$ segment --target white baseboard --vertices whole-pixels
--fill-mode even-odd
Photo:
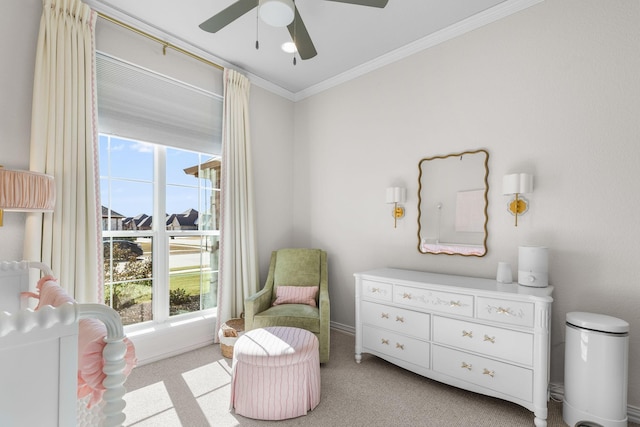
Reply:
[[[640,423],[640,407],[628,406],[627,409],[628,417],[628,421],[636,423]]]
[[[331,329],[335,329],[353,335],[355,335],[355,327],[331,321],[330,323],[330,327]]]

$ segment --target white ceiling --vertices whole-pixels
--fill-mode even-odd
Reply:
[[[297,59],[297,65],[293,66],[293,55],[281,51],[280,44],[291,40],[287,29],[271,27],[261,22],[257,25],[257,8],[251,11],[214,34],[201,30],[198,25],[237,0],[230,0],[84,0],[95,10],[140,28],[171,43],[226,66],[236,67],[293,98],[300,98],[356,76],[521,10],[543,0],[392,0],[382,9],[322,0],[296,0],[296,5],[304,21],[318,53],[316,57],[306,60]],[[255,48],[257,26],[260,49]]]

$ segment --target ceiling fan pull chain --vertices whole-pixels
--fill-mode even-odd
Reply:
[[[297,32],[297,21],[296,17],[297,13],[297,9],[295,4],[295,0],[294,1],[294,19],[293,23],[294,29],[293,42],[294,46],[293,53],[293,65],[295,66],[297,63],[296,55],[297,51],[297,45],[296,41],[297,37],[296,38]]]
[[[258,50],[259,50],[259,13],[257,7],[256,10],[256,36],[255,49]]]

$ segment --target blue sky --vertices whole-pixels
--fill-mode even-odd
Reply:
[[[102,205],[108,207],[111,200],[111,209],[125,216],[134,216],[144,213],[148,215],[153,215],[153,187],[154,145],[112,137],[109,145],[109,137],[100,134],[100,153],[99,151],[101,197]],[[184,169],[191,167],[209,159],[209,156],[203,156],[196,153],[166,147],[167,177],[167,214],[182,213],[189,209],[201,210],[198,206],[198,179],[185,173]],[[209,184],[206,179],[200,185]],[[200,190],[204,195],[204,190]]]

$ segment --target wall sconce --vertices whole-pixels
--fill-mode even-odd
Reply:
[[[5,169],[0,166],[0,227],[2,226],[3,218],[3,210],[21,212],[49,212],[53,211],[55,203],[55,187],[53,177],[45,174],[29,171],[9,170]]]
[[[392,213],[394,220],[394,228],[396,228],[397,223],[397,219],[404,217],[404,207],[397,205],[405,202],[406,198],[406,189],[401,187],[391,187],[387,189],[386,196],[386,203],[393,203],[394,207]]]
[[[508,204],[508,211],[515,215],[515,226],[517,227],[518,215],[523,215],[528,209],[528,201],[520,196],[521,194],[532,193],[533,191],[533,175],[524,173],[517,173],[503,176],[503,195],[516,195]]]

